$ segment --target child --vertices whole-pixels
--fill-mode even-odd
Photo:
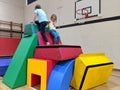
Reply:
[[[54,14],[52,14],[49,22],[49,26],[48,26],[50,30],[51,35],[54,37],[54,44],[57,44],[57,40],[58,40],[58,44],[62,44],[59,42],[61,41],[60,38],[59,34],[56,30],[56,29],[55,25],[54,25],[57,20],[57,16]]]
[[[35,8],[35,12],[34,10],[35,15],[34,16],[33,23],[36,23],[39,29],[39,30],[41,33],[46,43],[46,45],[49,45],[48,39],[45,32],[45,27],[47,26],[48,22],[47,16],[45,12],[42,10],[40,5],[36,5]],[[37,19],[39,20],[36,20]]]

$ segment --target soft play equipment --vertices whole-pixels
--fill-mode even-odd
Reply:
[[[46,90],[47,82],[51,72],[54,67],[56,63],[56,61],[50,60],[46,60],[40,59],[30,58],[32,59],[28,59],[27,75],[27,85],[30,86],[34,86],[40,84],[42,84],[40,86],[40,90]]]
[[[54,46],[38,46],[35,51],[34,57],[37,58],[46,59],[55,60],[59,60],[60,61],[72,59],[78,57],[76,56],[80,56],[78,55],[82,53],[82,50],[80,46],[70,45],[56,45]]]
[[[35,24],[29,23],[31,24],[27,24],[25,25],[24,36],[26,36],[31,35],[38,32],[39,31],[37,25]],[[49,30],[50,29],[46,28],[46,32],[49,32]]]
[[[41,34],[38,29],[37,25],[35,24],[31,24],[33,23],[25,25],[24,36],[24,37],[27,36],[31,35],[35,33],[38,33],[38,38],[40,47],[41,46],[45,46],[46,44]],[[53,45],[53,36],[48,32],[50,32],[49,28],[46,27],[46,31],[45,29],[46,33],[46,35],[48,39],[48,40],[50,43],[50,45]],[[62,43],[62,42],[61,41],[61,43]]]
[[[16,88],[20,86],[22,86],[26,84],[27,70],[27,59],[33,57],[33,55],[35,48],[37,44],[37,34],[32,34],[32,36],[23,38],[22,39],[13,57],[11,62],[5,75],[3,79],[3,83],[4,83],[10,87],[11,88]]]
[[[38,32],[38,37],[39,45],[41,46],[45,46],[46,44],[40,32]],[[53,46],[53,39],[52,35],[48,32],[46,32],[46,35],[51,46],[52,44]]]
[[[25,25],[24,36],[32,35],[33,33],[37,33],[38,32],[38,28],[37,25],[33,24],[27,24]]]
[[[13,56],[13,55],[15,52],[20,41],[20,39],[18,38],[12,38],[0,37],[0,57],[5,56]]]
[[[69,90],[70,80],[72,79],[73,71],[74,64],[74,60],[70,60],[68,61],[62,61],[57,64],[56,65],[54,69],[52,71],[50,77],[48,81],[47,90]]]
[[[47,45],[46,44],[41,34],[38,29],[37,25],[33,24],[27,24],[26,26],[25,24],[24,37],[27,36],[34,34],[34,33],[38,33],[38,37],[39,43],[37,43],[41,46]],[[51,34],[49,33],[50,31],[47,27],[46,29],[46,35],[48,39],[48,40],[50,43],[50,45],[53,45],[53,38]]]
[[[109,77],[113,67],[113,63],[103,54],[81,54],[77,59],[76,57],[74,71],[73,77],[71,81],[71,86],[77,90],[86,90],[91,88],[102,84],[106,82],[107,82],[107,81]]]
[[[29,24],[25,26],[24,38],[22,38],[20,43],[14,55],[5,75],[4,74],[3,83],[5,84],[11,88],[13,89],[27,84],[29,86],[33,86],[41,84],[40,85],[40,90],[69,90],[69,85],[77,90],[86,90],[104,83],[107,82],[113,67],[113,63],[103,54],[82,54],[82,50],[80,46],[72,45],[53,45],[53,38],[48,31],[46,34],[50,43],[50,46],[46,46],[46,45],[43,38],[36,25],[32,24]],[[38,45],[37,43],[39,42],[39,46],[36,45]]]
[[[8,57],[4,58],[0,58],[0,76],[3,76],[5,73],[10,63],[12,58],[11,57]]]

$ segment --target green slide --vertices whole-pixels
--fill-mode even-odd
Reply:
[[[26,77],[27,71],[27,59],[33,57],[34,51],[37,45],[37,34],[32,34],[32,35],[28,37],[22,38],[20,43],[13,57],[9,67],[8,68],[8,69],[3,79],[3,83],[4,83],[8,86],[13,89],[24,85],[26,84],[27,75]]]

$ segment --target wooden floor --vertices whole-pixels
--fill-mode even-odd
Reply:
[[[116,70],[112,70],[114,71],[112,72],[110,77],[107,83],[104,84],[91,89],[89,90],[120,90],[120,71]],[[26,87],[28,86],[25,86],[15,89],[14,90],[39,90],[39,86],[33,87],[35,88]],[[4,84],[2,82],[2,77],[0,77],[0,90],[11,90],[13,89],[11,89]]]

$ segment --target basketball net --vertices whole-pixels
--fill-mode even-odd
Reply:
[[[83,16],[81,12],[82,10],[83,9],[79,9],[75,12],[79,15],[82,15],[82,18],[88,18],[89,17],[88,12],[88,10],[84,10],[83,14]]]
[[[88,10],[85,10],[84,14],[84,18],[88,18]]]

